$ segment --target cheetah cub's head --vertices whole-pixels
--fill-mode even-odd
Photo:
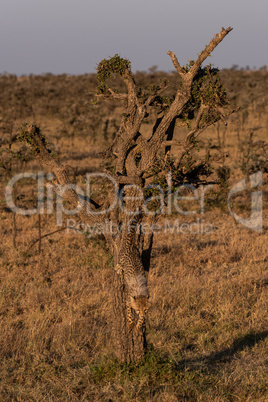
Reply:
[[[146,313],[148,309],[149,296],[145,296],[141,295],[143,296],[133,296],[129,299],[131,299],[131,306],[134,311],[140,316],[144,316]]]

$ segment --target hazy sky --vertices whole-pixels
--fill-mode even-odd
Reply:
[[[220,31],[222,27],[232,26],[233,30],[216,49],[209,61],[219,68],[230,67],[234,64],[244,67],[248,65],[252,68],[268,65],[267,41],[268,37],[268,0],[61,0],[0,0],[0,71],[18,74],[37,74],[49,72],[56,74],[62,73],[79,74],[94,71],[99,61],[117,53],[131,60],[133,71],[146,70],[156,64],[160,70],[169,71],[173,69],[170,58],[165,54],[169,50],[174,51],[182,65],[187,63],[187,59],[194,59],[209,41],[214,34]]]

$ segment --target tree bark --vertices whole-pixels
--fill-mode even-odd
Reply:
[[[112,282],[113,290],[113,333],[116,353],[119,361],[128,363],[140,360],[145,355],[147,346],[146,339],[145,329],[144,327],[141,333],[136,333],[135,328],[136,322],[132,330],[127,324],[126,307],[127,291],[123,274],[118,274],[114,271],[113,276],[113,284]]]

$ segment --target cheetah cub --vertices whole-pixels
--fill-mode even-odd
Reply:
[[[129,297],[129,301],[127,303],[127,316],[128,324],[130,328],[133,328],[134,322],[133,311],[138,315],[138,319],[135,330],[137,333],[141,333],[144,325],[145,320],[145,316],[148,309],[148,304],[149,296],[140,295],[138,296],[131,296]]]

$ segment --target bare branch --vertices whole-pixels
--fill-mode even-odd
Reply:
[[[231,27],[226,29],[222,28],[222,31],[213,38],[203,52],[201,52],[197,60],[187,74],[183,74],[182,70],[184,71],[179,64],[177,59],[174,53],[169,51],[168,53],[170,56],[176,69],[179,73],[181,77],[181,85],[176,94],[174,101],[159,123],[150,140],[149,141],[149,145],[150,151],[144,150],[142,157],[141,167],[144,171],[154,164],[158,149],[159,149],[167,134],[170,126],[173,122],[183,110],[191,96],[191,86],[194,78],[198,71],[198,70],[202,63],[232,29]],[[189,133],[189,138],[193,136]],[[202,112],[200,116],[201,119]]]
[[[33,241],[32,242],[28,247],[27,250],[30,250],[36,243],[40,241],[40,239],[42,239],[54,234],[61,231],[65,230],[69,228],[68,226],[65,226],[61,228],[54,231],[38,237],[38,238]],[[73,229],[77,230],[74,228],[72,228],[73,231]]]
[[[119,184],[130,184],[141,185],[143,184],[143,180],[139,177],[135,176],[123,175],[118,174],[114,174],[107,170],[104,170]]]
[[[123,94],[117,93],[110,88],[108,88],[108,90],[111,94],[114,99],[120,99],[124,100],[127,99],[127,95],[125,94]]]
[[[225,37],[233,28],[229,27],[226,29],[222,28],[221,32],[215,35],[211,40],[209,44],[205,48],[199,55],[198,58],[190,70],[187,74],[193,78],[196,74],[199,68],[204,61],[212,52]]]
[[[238,110],[240,109],[238,108],[234,109],[229,112],[225,115],[223,116],[219,111],[218,117],[214,120],[200,128],[200,123],[202,116],[204,112],[207,108],[203,105],[199,110],[195,125],[195,127],[188,134],[185,139],[182,151],[180,153],[175,160],[174,165],[177,170],[180,165],[182,160],[186,153],[194,147],[194,140],[196,140],[198,136],[210,126],[220,120],[223,119],[223,120],[226,125],[226,122],[224,118],[229,116]],[[202,111],[200,110],[203,109]]]
[[[190,141],[195,134],[200,131],[200,127],[199,127],[202,117],[204,113],[207,108],[202,102],[201,105],[198,111],[196,118],[195,124],[193,128],[187,135],[185,140],[186,142]],[[205,126],[204,130],[206,128]]]
[[[46,142],[45,137],[40,134],[40,130],[34,125],[26,125],[23,129],[18,135],[18,139],[22,140],[26,140],[31,146],[36,153],[38,159],[54,173],[56,177],[57,181],[64,189],[65,186],[64,192],[65,198],[71,203],[77,206],[81,203],[85,206],[78,212],[78,214],[83,222],[101,223],[106,220],[104,215],[100,215],[95,213],[101,206],[93,200],[88,198],[85,199],[76,193],[76,192],[73,188],[68,176],[66,169],[62,164],[57,161],[50,155],[50,151],[46,147]],[[89,209],[89,203],[93,207],[93,211]]]
[[[122,100],[126,100],[128,98],[127,94],[117,93],[113,90],[110,88],[106,89],[111,93],[109,94],[105,93],[101,94],[96,94],[95,96],[99,98],[114,99]]]
[[[154,174],[150,175],[145,178],[145,183],[144,185],[145,187],[156,182],[157,180],[161,179],[166,176],[167,172],[166,170],[162,170],[156,174]]]
[[[171,58],[173,64],[175,68],[179,74],[180,75],[182,76],[186,74],[186,72],[180,65],[176,56],[174,52],[170,51],[167,52],[167,53]]]
[[[174,120],[182,111],[185,105],[190,97],[190,89],[191,85],[188,81],[184,81],[181,89],[177,93],[175,99],[166,114],[161,120],[158,126],[152,136],[148,144],[149,151],[145,149],[142,156],[142,169],[145,170],[152,166],[155,160],[158,150],[161,146],[162,142],[164,141],[170,126]]]

